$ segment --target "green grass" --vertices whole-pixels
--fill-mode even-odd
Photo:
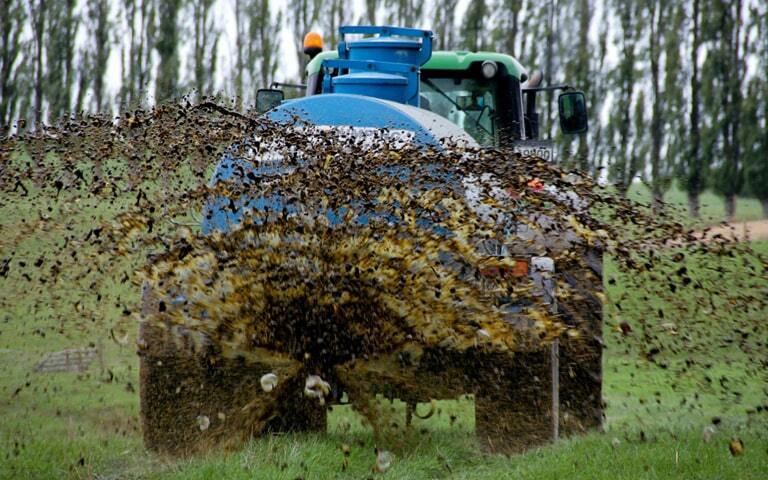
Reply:
[[[0,478],[174,478],[183,479],[238,478],[290,479],[301,478],[365,478],[372,475],[374,443],[370,433],[347,407],[334,407],[327,435],[290,435],[253,440],[240,451],[227,454],[216,452],[195,459],[173,460],[155,456],[143,450],[138,422],[136,358],[131,347],[118,345],[99,329],[78,331],[65,336],[52,333],[44,337],[29,333],[44,326],[29,316],[4,314],[0,344],[0,411],[3,420],[0,429]],[[768,450],[766,415],[746,414],[747,410],[766,401],[766,382],[746,375],[736,379],[742,386],[739,399],[722,392],[701,391],[698,376],[685,379],[642,360],[633,347],[620,341],[621,336],[607,329],[605,367],[606,431],[568,439],[511,458],[485,455],[478,450],[472,435],[472,400],[440,402],[440,414],[427,421],[415,420],[412,447],[397,453],[391,471],[375,478],[575,478],[604,479],[672,478],[765,478]],[[38,374],[30,372],[45,352],[65,347],[81,346],[89,341],[105,346],[104,368],[112,371],[112,380],[96,365],[86,374]],[[737,351],[721,350],[712,369],[738,376],[746,361]],[[741,457],[731,457],[726,444],[733,435],[743,439],[747,452]],[[702,429],[716,416],[723,420],[710,444],[702,440]],[[341,444],[351,445],[350,468],[342,473]],[[452,412],[458,416],[456,424],[450,427],[448,419]],[[681,354],[668,359],[684,361],[691,354]],[[768,252],[768,243],[754,244],[764,252]],[[620,275],[609,266],[608,275]],[[624,288],[619,282],[612,289]]]
[[[551,478],[614,479],[666,478],[761,479],[768,477],[768,421],[765,413],[747,413],[759,405],[768,405],[768,388],[765,370],[754,375],[754,361],[730,343],[710,351],[666,351],[660,356],[673,367],[693,358],[713,363],[707,373],[715,378],[727,375],[739,394],[702,383],[702,371],[681,376],[677,368],[664,369],[643,359],[639,347],[611,329],[621,319],[634,324],[648,313],[649,302],[630,289],[629,279],[607,264],[606,277],[617,277],[617,283],[609,288],[610,299],[626,294],[624,311],[606,308],[604,397],[607,403],[605,431],[571,438],[512,457],[486,455],[479,450],[473,438],[473,405],[471,399],[439,402],[440,413],[427,421],[415,420],[413,436],[402,451],[397,451],[391,470],[384,475],[371,473],[375,458],[372,434],[348,407],[334,407],[326,435],[289,435],[251,440],[242,450],[226,454],[218,451],[195,459],[173,460],[148,453],[143,447],[138,419],[138,362],[133,348],[137,326],[133,317],[122,313],[138,304],[138,287],[117,278],[108,279],[109,301],[99,301],[88,287],[97,272],[79,279],[63,274],[55,281],[47,271],[55,260],[63,262],[62,272],[75,263],[87,265],[87,258],[56,258],[55,252],[64,232],[56,228],[17,242],[12,237],[26,218],[37,218],[37,212],[71,215],[76,235],[84,235],[97,219],[109,217],[120,205],[100,205],[94,208],[69,207],[62,201],[49,206],[16,199],[0,206],[2,258],[15,251],[15,266],[0,287],[0,478],[167,478],[190,479],[229,478],[257,479],[374,478],[536,479]],[[104,356],[85,374],[39,374],[32,371],[47,352],[90,345],[100,345]],[[722,330],[742,316],[765,318],[766,312],[721,311],[716,315],[696,311],[691,318],[673,319],[683,325],[708,316],[696,335],[711,336],[714,344],[725,335]],[[740,220],[759,217],[759,205],[741,202],[738,210]],[[701,431],[715,417],[722,419],[712,442],[704,442]],[[743,439],[746,454],[732,458],[727,443],[733,436]],[[722,204],[704,196],[705,213],[715,219]],[[41,271],[18,267],[18,260],[31,265],[42,252],[47,256]],[[351,445],[349,468],[342,472],[341,444]],[[667,200],[684,203],[685,195],[673,189]],[[717,279],[725,290],[736,286],[736,278]],[[768,255],[768,242],[754,243],[754,247]],[[129,333],[126,346],[112,339]],[[453,426],[449,420],[452,413],[459,417]],[[22,275],[32,271],[29,281]]]
[[[725,220],[725,215],[723,198],[710,190],[705,190],[700,197],[700,206],[701,224],[708,225],[719,223]],[[763,219],[763,211],[758,199],[737,197],[736,210],[734,221],[750,221]],[[680,212],[680,217],[690,222],[688,215],[688,205],[686,192],[673,183],[672,187],[668,190],[664,197],[665,202]],[[650,191],[643,183],[636,182],[630,188],[627,195],[630,199],[647,204],[651,201]]]

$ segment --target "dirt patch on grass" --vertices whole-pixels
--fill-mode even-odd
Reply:
[[[768,240],[768,220],[755,220],[757,221],[737,222],[732,222],[711,227],[701,231],[700,234],[706,238],[713,239],[718,235],[728,239],[733,239],[737,241],[749,241]]]

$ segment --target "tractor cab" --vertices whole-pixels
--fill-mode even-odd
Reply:
[[[490,53],[480,53],[440,51],[434,53],[428,62],[422,67],[420,83],[421,91],[421,107],[432,111],[448,119],[465,130],[483,146],[495,146],[522,140],[525,136],[520,87],[521,76],[526,76],[521,67],[512,57]]]
[[[531,80],[521,64],[509,55],[490,52],[444,51],[433,51],[418,71],[418,107],[439,114],[465,131],[482,146],[540,147],[547,142],[539,142],[539,124],[536,109],[536,93],[545,90],[564,90],[559,99],[561,130],[567,134],[584,133],[587,128],[586,105],[583,94],[567,86],[539,87],[540,75],[534,74]],[[341,69],[327,68],[348,51],[348,45],[354,45],[363,53],[360,59],[378,54],[374,46],[381,45],[381,38],[366,38],[341,45],[338,50],[322,51],[320,37],[314,33],[307,35],[308,42],[304,51],[312,58],[306,69],[306,97],[331,92],[329,77],[350,73]],[[371,33],[380,33],[382,28],[396,35],[396,27],[357,27],[371,30]],[[388,34],[385,40],[390,46],[399,39]],[[401,48],[408,45],[402,42]]]

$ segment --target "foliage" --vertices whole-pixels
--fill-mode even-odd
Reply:
[[[23,85],[17,82],[23,70],[16,65],[22,52],[21,37],[22,29],[26,19],[26,14],[22,0],[4,1],[0,6],[0,134],[5,134],[10,127],[12,122],[16,119],[16,110],[17,102]]]
[[[246,15],[249,20],[247,43],[247,52],[248,69],[253,87],[253,97],[258,88],[269,88],[280,63],[280,58],[278,49],[280,26],[282,22],[282,11],[278,11],[276,21],[272,20],[269,0],[250,0],[245,10]]]
[[[198,96],[212,95],[215,91],[215,74],[217,69],[218,45],[221,33],[211,17],[214,0],[193,0],[192,5],[192,15],[194,23],[194,44],[193,53],[194,85]]]
[[[159,56],[155,97],[158,102],[170,99],[178,95],[178,71],[180,63],[178,54],[179,42],[179,29],[178,18],[182,5],[182,0],[158,0],[158,14],[159,20],[157,41],[155,48]]]

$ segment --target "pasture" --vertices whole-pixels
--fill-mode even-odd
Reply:
[[[26,222],[43,215],[68,215],[67,204],[39,205],[17,198],[0,205],[2,250],[13,249],[15,256],[0,293],[0,478],[166,478],[193,479],[222,478],[306,479],[335,478],[583,478],[587,479],[690,478],[763,479],[768,475],[768,379],[765,368],[766,345],[749,356],[733,340],[732,324],[766,317],[766,311],[708,310],[692,309],[691,318],[675,318],[682,336],[687,325],[695,325],[690,332],[700,349],[668,349],[650,361],[638,345],[615,327],[621,322],[637,326],[647,313],[644,296],[608,259],[605,278],[616,280],[606,286],[609,300],[624,297],[622,310],[608,304],[605,315],[604,397],[607,404],[604,431],[567,439],[511,457],[485,455],[478,449],[473,436],[473,405],[471,397],[439,402],[437,414],[428,420],[415,419],[405,447],[395,452],[391,467],[385,474],[372,472],[375,460],[373,435],[347,405],[332,409],[327,435],[286,435],[252,440],[242,450],[179,460],[152,455],[143,448],[138,415],[138,360],[135,353],[137,286],[126,278],[110,278],[109,303],[81,297],[98,271],[69,276],[68,267],[90,262],[87,250],[75,258],[44,258],[43,265],[58,264],[59,275],[53,280],[32,268],[40,256],[54,249],[65,231],[84,236],[98,219],[108,218],[120,204],[75,209],[65,229],[53,226],[32,237],[22,237]],[[92,346],[102,352],[84,373],[36,373],[35,366],[51,351]],[[709,279],[726,289],[736,284],[737,277],[752,274],[747,268]],[[743,441],[744,453],[734,457],[728,450],[732,437]],[[757,206],[744,202],[737,211],[748,219],[754,218]],[[404,417],[403,404],[384,402],[394,418]],[[768,256],[768,241],[752,243],[756,250]],[[348,467],[342,469],[344,444],[350,449]],[[120,267],[126,271],[139,265],[124,264]],[[674,368],[688,362],[693,366],[688,369]],[[672,199],[685,200],[678,191]],[[711,425],[711,438],[703,430]],[[715,206],[707,214],[717,216]]]

